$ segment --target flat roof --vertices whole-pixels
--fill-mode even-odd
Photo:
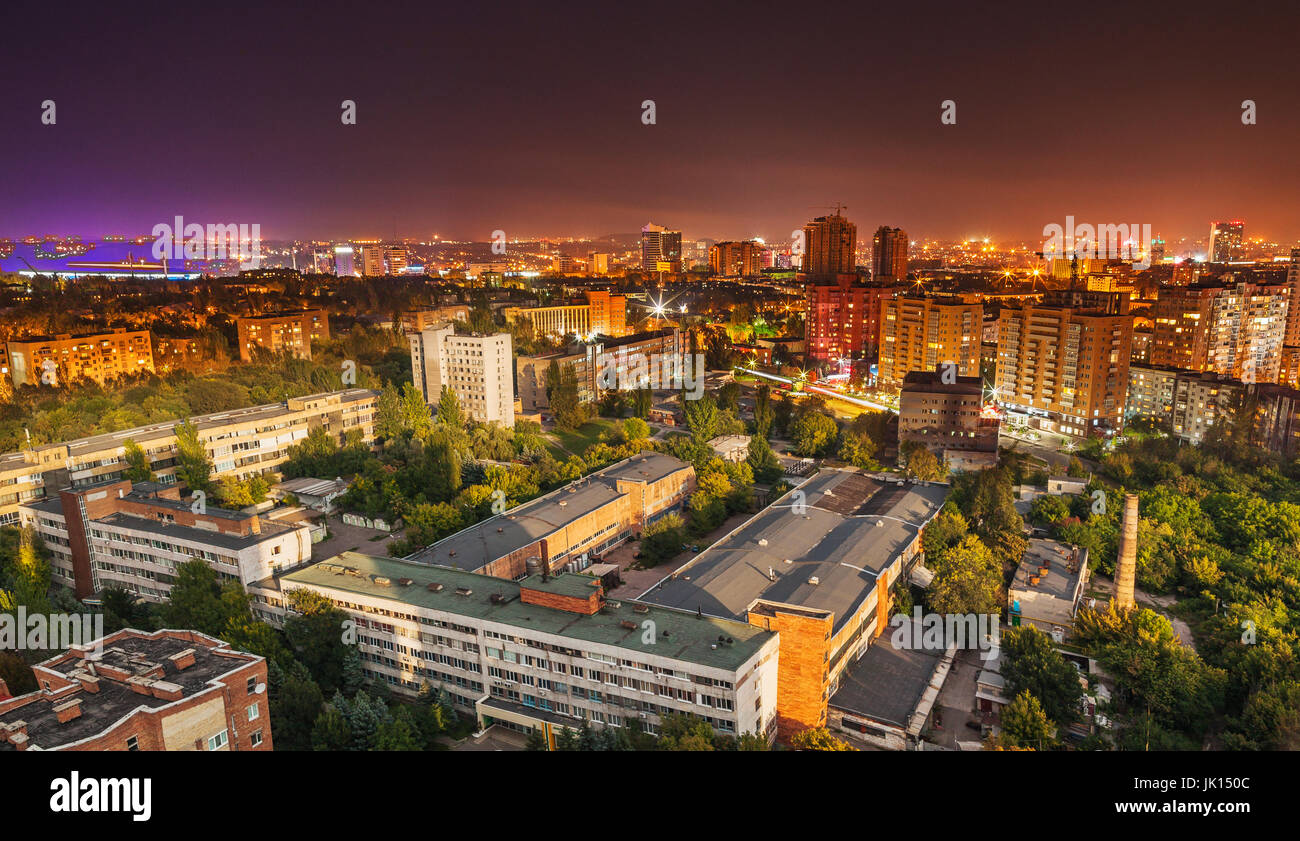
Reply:
[[[876,480],[852,470],[823,470],[799,488],[805,495],[803,514],[794,513],[790,496],[758,513],[741,527],[639,597],[646,601],[741,620],[757,599],[834,613],[834,630],[838,630],[869,595],[880,572],[894,563],[916,538],[921,527],[940,510],[949,492],[946,485],[895,484]]]
[[[849,665],[841,675],[838,689],[831,697],[829,705],[837,709],[907,728],[946,652],[915,649],[896,648],[891,642],[888,632],[876,640],[857,661]],[[919,639],[922,632],[919,626],[914,632],[914,638]]]
[[[256,534],[240,535],[165,522],[150,518],[117,512],[91,522],[144,532],[162,537],[168,537],[237,551],[284,534],[293,529],[289,526],[262,518],[260,526],[261,532]]]
[[[1081,565],[1071,572],[1068,567],[1073,551],[1072,547],[1049,539],[1031,538],[1014,576],[1010,589],[1023,591],[1072,601],[1081,571]],[[1049,568],[1037,584],[1029,584],[1029,576],[1039,574],[1038,569],[1045,563]]]
[[[623,649],[632,653],[664,657],[734,672],[776,635],[746,623],[648,605],[646,612],[637,612],[633,600],[609,600],[598,614],[586,615],[520,601],[521,585],[586,596],[597,579],[585,574],[574,573],[551,576],[544,586],[537,575],[517,582],[453,568],[348,552],[279,577],[285,591],[297,583],[374,597],[416,607]],[[654,621],[655,642],[645,643],[644,621]],[[443,584],[441,591],[429,590],[428,584]],[[459,595],[458,588],[469,589],[469,595]],[[410,585],[401,586],[401,579],[411,579]]]
[[[558,531],[565,526],[613,502],[624,494],[616,488],[618,480],[654,483],[674,473],[690,468],[689,464],[669,455],[652,452],[644,452],[593,473],[536,499],[484,520],[408,556],[411,561],[449,565],[471,572]]]
[[[101,677],[97,694],[81,690],[62,690],[53,698],[41,694],[29,703],[0,714],[0,724],[22,720],[26,722],[30,746],[49,749],[73,743],[97,735],[138,709],[155,709],[177,702],[138,693],[125,684]],[[164,670],[162,680],[180,687],[185,699],[206,689],[214,679],[261,658],[227,648],[225,643],[214,649],[199,642],[168,636],[166,631],[155,632],[156,637],[141,631],[130,630],[121,639],[105,644],[102,656],[89,662],[119,667],[133,675],[142,675],[158,665]],[[81,667],[82,659],[75,651],[37,665],[66,676]],[[54,706],[73,698],[81,701],[81,717],[59,724]],[[195,664],[180,671],[168,657],[188,649],[194,652]]]

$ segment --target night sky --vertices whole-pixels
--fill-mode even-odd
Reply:
[[[142,233],[180,213],[197,223],[260,222],[264,238],[430,237],[486,239],[499,227],[512,238],[633,232],[650,219],[696,237],[782,239],[826,205],[843,201],[862,234],[881,224],[904,226],[914,237],[1038,240],[1048,222],[1149,223],[1168,240],[1205,237],[1212,219],[1244,218],[1247,233],[1289,242],[1300,238],[1300,64],[1295,43],[1300,11],[1283,5],[1217,4],[1211,17],[1188,2],[1138,10],[1124,4],[902,3],[671,4],[612,1],[586,6],[558,3],[304,3],[296,7],[226,3],[149,5],[98,3],[74,13],[49,3],[5,5],[0,235]],[[1258,102],[1258,125],[1241,125],[1241,100]],[[957,102],[957,126],[940,125],[940,102]],[[343,99],[357,101],[357,126],[339,123]],[[44,99],[57,101],[57,126],[39,122]],[[657,125],[641,125],[643,99],[656,100]]]

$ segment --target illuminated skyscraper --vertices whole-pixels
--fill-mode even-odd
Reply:
[[[906,232],[901,229],[882,226],[875,233],[873,239],[872,280],[904,280],[907,274],[908,248],[909,244]]]
[[[391,275],[398,275],[402,273],[409,264],[409,254],[408,249],[404,246],[397,245],[388,247],[384,250],[384,254],[387,264],[387,273]]]
[[[370,243],[362,246],[362,253],[363,275],[377,277],[385,275],[385,250],[383,245],[376,243]]]
[[[801,270],[803,274],[816,278],[853,273],[855,265],[856,225],[838,213],[834,215],[815,218],[803,227],[805,249]]]
[[[1217,222],[1212,225],[1208,258],[1212,262],[1225,262],[1244,259],[1244,223],[1238,220]]]
[[[681,235],[680,231],[671,231],[649,222],[642,230],[642,270],[648,272],[680,272],[682,267]]]
[[[335,272],[338,277],[356,276],[354,260],[354,250],[352,246],[348,245],[340,245],[334,247]]]

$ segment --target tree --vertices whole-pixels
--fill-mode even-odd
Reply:
[[[374,749],[378,751],[419,751],[423,749],[423,740],[409,708],[401,706],[391,720],[381,723],[376,731]]]
[[[816,411],[807,411],[795,421],[792,435],[796,454],[808,457],[817,457],[825,455],[834,444],[839,430],[834,420],[828,416]]]
[[[674,713],[665,714],[661,718],[660,735],[658,749],[668,751],[714,751],[713,731],[709,724],[699,717],[686,713]]]
[[[580,398],[576,373],[572,366],[561,366],[554,359],[548,367],[547,380],[548,398],[557,429],[564,431],[571,431],[579,428],[590,418],[589,407],[581,402]]]
[[[779,460],[771,448],[764,436],[756,434],[750,439],[746,461],[752,471],[755,481],[766,484],[780,479],[783,474],[783,469]]]
[[[632,394],[631,412],[633,416],[644,419],[648,419],[653,405],[653,390],[648,387],[635,389]]]
[[[684,389],[681,396],[687,425],[696,443],[705,443],[716,436],[719,419],[717,404],[711,399],[703,398],[695,400],[688,399]]]
[[[124,443],[125,459],[127,466],[123,473],[123,478],[132,482],[153,482],[156,478],[147,455],[141,446],[129,437]]]
[[[1079,713],[1078,704],[1083,695],[1078,672],[1058,651],[1047,635],[1030,626],[1010,629],[1003,634],[1001,645],[1002,657],[1001,673],[1012,695],[1027,691],[1038,699],[1050,719],[1061,724],[1068,724],[1076,719]]]
[[[910,476],[921,481],[939,481],[946,477],[948,471],[945,463],[940,461],[930,450],[923,445],[918,444],[907,448],[907,471]]]
[[[935,575],[927,592],[927,598],[930,608],[937,613],[952,614],[992,614],[1001,612],[1000,595],[1002,576],[1000,565],[986,545],[975,535],[968,535],[934,561]]]
[[[818,727],[803,730],[796,734],[791,740],[790,744],[794,749],[804,751],[850,751],[855,750],[849,744],[836,737],[825,727]]]
[[[321,713],[324,702],[320,689],[300,663],[295,663],[277,691],[273,691],[269,699],[272,725],[276,747],[283,750],[309,750],[313,748],[312,739],[315,724]]]
[[[632,417],[623,421],[622,428],[624,439],[629,442],[639,442],[648,439],[650,434],[650,429],[648,424],[643,420],[638,417]]]
[[[312,748],[316,751],[340,751],[349,749],[352,742],[352,733],[347,721],[337,707],[331,704],[325,706],[313,725],[311,736]]]
[[[868,470],[878,470],[879,466],[874,457],[877,450],[876,442],[869,437],[848,428],[842,431],[838,453],[839,459],[860,468]]]
[[[169,602],[161,610],[168,627],[192,629],[211,635],[219,635],[226,626],[229,618],[227,605],[222,598],[222,586],[214,569],[203,560],[193,559],[177,565]]]
[[[755,435],[765,439],[771,434],[775,418],[775,414],[772,404],[770,386],[765,384],[759,386],[756,392],[755,403]]]
[[[192,491],[200,491],[211,493],[213,489],[211,478],[213,467],[208,457],[205,446],[199,438],[197,427],[190,420],[183,420],[175,426],[174,431],[177,441],[177,458],[176,477]]]
[[[1053,745],[1055,740],[1056,724],[1049,720],[1039,700],[1027,690],[1023,690],[1001,711],[1001,744],[1008,747],[1041,749]]]
[[[1073,456],[1068,460],[1067,473],[1068,477],[1080,478],[1084,478],[1088,476],[1089,472],[1078,457]]]
[[[443,385],[440,394],[437,409],[437,422],[451,427],[460,428],[464,426],[464,420],[458,396],[449,386]]]
[[[324,692],[334,692],[343,686],[344,665],[350,646],[344,640],[344,633],[349,617],[326,598],[313,591],[294,589],[285,594],[289,605],[297,614],[287,616],[284,623],[285,634],[297,657],[319,683]]]
[[[640,554],[645,565],[654,566],[679,553],[685,536],[683,519],[677,514],[669,513],[643,529],[640,547]]]

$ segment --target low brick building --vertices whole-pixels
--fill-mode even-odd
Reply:
[[[662,453],[644,452],[575,481],[544,496],[499,514],[450,536],[410,556],[417,563],[439,564],[514,580],[529,572],[583,569],[595,557],[639,534],[644,527],[681,507],[696,485],[692,465]]]
[[[36,665],[32,668],[40,689],[11,699],[0,694],[0,752],[35,750],[87,751],[186,750],[272,750],[272,739],[267,692],[267,664],[263,657],[236,651],[221,641],[193,631],[162,630],[151,633],[127,628]]]

